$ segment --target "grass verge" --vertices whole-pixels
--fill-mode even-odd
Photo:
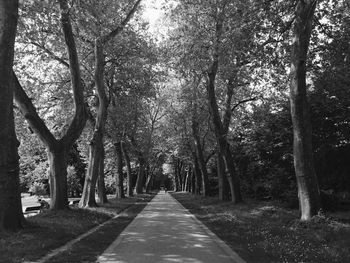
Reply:
[[[172,193],[175,198],[244,259],[248,262],[256,263],[287,262],[313,262],[317,263],[326,262],[350,262],[350,221],[345,222],[323,216],[318,216],[308,223],[298,220],[298,211],[286,209],[275,202],[260,202],[249,200],[241,204],[233,205],[229,202],[224,202],[220,201],[216,198],[195,196],[187,193]]]
[[[3,233],[0,237],[0,262],[13,263],[28,261],[35,261],[40,259],[52,250],[64,245],[69,241],[88,231],[90,229],[108,220],[120,213],[122,215],[97,231],[83,239],[72,247],[73,251],[69,250],[70,254],[75,253],[73,249],[79,249],[80,244],[89,243],[89,246],[84,245],[85,250],[79,250],[80,253],[90,254],[86,259],[80,260],[84,255],[79,256],[78,253],[74,259],[69,254],[69,258],[65,259],[66,252],[60,253],[48,262],[90,262],[89,259],[94,262],[92,254],[96,260],[97,256],[107,247],[144,207],[154,196],[150,194],[144,194],[133,197],[119,200],[111,199],[108,204],[96,208],[80,209],[75,207],[65,211],[46,211],[33,217],[27,218],[27,224],[24,229],[16,233]],[[98,242],[92,240],[98,236]],[[71,257],[73,261],[68,261]]]

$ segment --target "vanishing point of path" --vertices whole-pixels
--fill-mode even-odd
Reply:
[[[203,262],[214,263],[241,263],[245,262],[221,240],[202,224],[168,193],[160,192],[154,198],[145,208],[120,235],[104,252],[97,260],[101,263],[116,263],[114,262],[126,263],[143,262],[141,263],[172,262],[199,263]]]

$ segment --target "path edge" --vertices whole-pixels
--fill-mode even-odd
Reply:
[[[202,222],[192,213],[186,208],[174,197],[170,194],[168,193],[185,211],[185,212],[192,217],[195,222],[199,224],[202,229],[217,243],[219,247],[225,251],[234,261],[236,263],[248,263],[244,260],[234,251],[220,238],[213,232]]]

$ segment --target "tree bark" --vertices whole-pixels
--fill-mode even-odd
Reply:
[[[145,177],[145,167],[146,163],[143,157],[139,157],[138,159],[139,163],[139,168],[136,182],[136,186],[135,188],[136,194],[142,194],[143,192],[143,188]]]
[[[131,171],[130,158],[127,151],[125,143],[122,142],[122,155],[123,155],[126,167],[127,179],[127,191],[126,195],[130,197],[131,196],[133,196],[133,180]]]
[[[180,181],[178,169],[178,161],[174,156],[173,160],[174,176],[174,191],[176,192],[180,191]]]
[[[217,160],[217,167],[218,177],[219,195],[219,199],[223,201],[228,201],[230,198],[230,188],[229,183],[225,174],[225,165],[223,159],[223,157],[219,154],[218,153]]]
[[[52,148],[48,149],[48,159],[50,167],[49,173],[50,187],[51,200],[50,207],[53,207],[58,210],[62,209],[66,209],[68,206],[67,183],[67,162],[68,150],[63,146],[59,146]]]
[[[298,194],[301,212],[301,220],[309,220],[318,213],[321,207],[319,189],[313,161],[312,139],[312,135],[309,108],[307,97],[306,76],[306,67],[307,55],[315,9],[317,4],[317,0],[305,0],[298,2],[296,9],[296,17],[294,23],[294,32],[291,69],[290,97],[291,111],[293,126],[294,141],[293,146],[295,172],[298,186]]]
[[[192,152],[194,166],[193,171],[194,177],[192,182],[193,184],[192,188],[194,194],[199,195],[201,194],[201,185],[202,187],[201,178],[202,178],[197,156],[195,152]]]
[[[123,158],[122,153],[122,149],[121,142],[118,142],[114,144],[115,148],[116,160],[116,167],[117,165],[116,172],[116,198],[125,198],[124,190],[123,185],[123,170],[122,172],[123,165],[123,161],[122,163]]]
[[[16,137],[14,124],[13,109],[13,76],[12,71],[14,55],[14,45],[17,28],[18,14],[18,1],[14,0],[0,0],[0,232],[7,230],[15,231],[22,228],[23,219],[19,182],[19,162],[18,149],[19,143]]]
[[[193,194],[195,194],[196,189],[195,178],[195,174],[196,168],[194,163],[193,163],[192,167],[191,171],[192,170],[191,174],[190,183],[190,192]]]
[[[97,189],[98,203],[100,204],[104,204],[108,203],[108,199],[106,193],[105,183],[104,164],[104,158],[101,158],[100,161],[99,168],[99,172],[97,184]],[[104,156],[104,150],[103,148],[102,156]]]
[[[153,180],[154,178],[153,173],[149,173],[147,178],[146,187],[146,193],[149,193],[151,190],[151,188],[153,184]]]

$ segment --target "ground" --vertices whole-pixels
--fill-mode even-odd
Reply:
[[[172,195],[194,214],[244,259],[248,262],[258,263],[285,262],[313,262],[317,263],[326,262],[350,262],[350,220],[343,212],[341,220],[322,215],[315,218],[309,223],[302,222],[298,220],[299,214],[297,210],[292,210],[284,208],[280,203],[274,202],[259,202],[252,200],[247,200],[243,203],[238,205],[233,205],[229,202],[222,202],[215,198],[205,198],[196,196],[186,193],[175,193]]]
[[[308,223],[299,221],[299,211],[285,208],[280,202],[260,202],[253,200],[247,200],[243,203],[234,206],[229,202],[221,202],[217,198],[196,196],[186,193],[171,193],[179,201],[192,213],[223,240],[246,261],[254,263],[275,262],[318,262],[350,262],[350,221],[349,212],[340,212],[318,216]],[[143,208],[154,195],[141,195],[137,197],[124,199],[117,202],[113,199],[108,206],[90,209],[81,209],[73,208],[67,211],[55,212],[49,211],[29,218],[25,229],[17,233],[2,233],[0,239],[0,262],[18,262],[38,260],[44,256],[50,251],[61,246],[97,225],[110,219],[123,210],[122,216],[77,243],[64,252],[52,258],[47,262],[78,262],[82,259],[86,262],[95,262],[99,255],[108,247]]]
[[[81,209],[74,207],[65,211],[47,211],[37,215],[27,218],[27,222],[24,229],[16,233],[2,233],[0,237],[0,263],[31,261],[40,259],[52,250],[57,248],[63,245],[94,227],[112,218],[122,211],[126,211],[119,219],[110,221],[112,222],[92,235],[86,238],[74,247],[75,253],[84,254],[85,252],[85,257],[93,262],[104,250],[132,220],[143,208],[153,195],[145,194],[119,200],[113,199],[109,200],[109,204],[97,208]],[[74,252],[71,256],[63,253],[58,256],[50,260],[50,262],[70,262],[65,259],[70,258],[74,261]],[[103,239],[105,240],[101,240],[101,232]]]

